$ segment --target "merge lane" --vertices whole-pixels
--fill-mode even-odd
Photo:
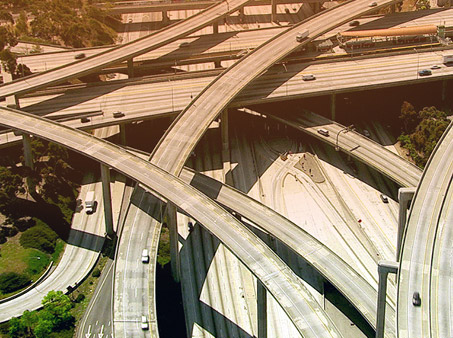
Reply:
[[[112,168],[142,184],[152,191],[173,203],[186,212],[203,225],[230,249],[251,271],[261,282],[270,293],[282,306],[301,334],[306,338],[329,337],[336,338],[341,336],[337,329],[302,282],[280,258],[263,242],[252,232],[230,214],[197,190],[152,164],[133,155],[120,147],[98,139],[90,135],[26,113],[7,108],[0,108],[0,124],[26,132],[60,144],[92,158]]]
[[[232,13],[247,4],[250,0],[229,0],[224,2],[220,2],[198,13],[187,19],[172,25],[166,27],[157,32],[123,45],[111,49],[75,62],[38,74],[16,80],[0,86],[0,97],[6,97],[12,95],[18,95],[33,91],[43,87],[62,82],[68,79],[82,76],[90,73],[95,70],[101,69],[107,66],[122,62],[162,46],[190,34],[211,23],[217,20],[228,13]]]

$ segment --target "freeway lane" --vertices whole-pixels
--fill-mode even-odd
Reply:
[[[338,143],[336,142],[338,133],[347,127],[343,126],[320,115],[308,112],[301,112],[285,116],[269,114],[269,117],[303,131],[317,138],[334,146],[338,145],[342,151],[362,161],[393,180],[401,186],[410,187],[414,187],[418,185],[422,173],[421,169],[394,153],[369,138],[363,136],[355,131],[343,132],[338,136]],[[322,136],[317,130],[321,128],[328,130],[330,133],[329,137]],[[390,257],[395,257],[393,253]]]
[[[452,200],[453,158],[453,132],[452,123],[447,130],[437,145],[426,166],[412,203],[409,217],[404,235],[398,279],[397,318],[399,336],[407,338],[426,337],[446,337],[452,335],[450,330],[452,317],[451,308],[451,257],[442,257],[443,254],[451,254],[451,241],[447,244],[443,243],[446,238],[442,237],[444,228],[451,228],[451,224],[444,224],[451,216]],[[414,291],[420,293],[421,303],[420,307],[413,306],[412,301]],[[438,282],[442,282],[446,289],[439,289]],[[444,322],[440,321],[444,318],[448,319]],[[446,332],[445,336],[440,332]]]
[[[0,97],[4,97],[12,95],[18,95],[36,90],[55,83],[60,83],[67,79],[78,77],[88,74],[95,70],[101,69],[137,56],[164,45],[196,31],[201,28],[210,24],[229,13],[236,11],[251,0],[229,0],[227,1],[218,3],[194,15],[187,19],[172,25],[166,27],[157,32],[123,45],[69,64],[65,66],[59,67],[39,74],[33,75],[4,84],[0,86]]]
[[[29,114],[8,108],[0,108],[0,124],[50,140],[88,156],[112,168],[142,184],[160,196],[170,201],[186,212],[203,225],[230,249],[234,255],[250,269],[282,307],[293,322],[298,330],[305,338],[316,337],[342,337],[335,326],[301,281],[271,249],[254,234],[218,205],[194,188],[185,184],[180,180],[148,162],[137,157],[117,146],[98,139],[90,135],[45,119],[35,117]]]
[[[377,297],[377,286],[371,286],[367,281],[331,250],[295,224],[275,211],[235,189],[189,169],[184,168],[180,176],[183,181],[193,186],[207,195],[214,197],[216,201],[256,224],[276,238],[287,245],[308,262],[321,274],[328,280],[349,300],[371,325],[375,327]],[[386,311],[386,325],[388,337],[395,337],[395,308],[388,303]]]

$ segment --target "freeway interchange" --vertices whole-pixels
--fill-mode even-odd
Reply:
[[[210,125],[236,98],[246,94],[243,89],[277,62],[301,45],[295,38],[300,31],[309,30],[308,41],[354,18],[389,4],[394,1],[378,1],[372,10],[367,1],[350,1],[285,30],[258,47],[217,77],[205,88],[197,90],[194,100],[185,99],[176,110],[172,102],[171,113],[182,110],[154,150],[150,157],[151,164],[119,148],[67,127],[14,110],[2,108],[0,124],[59,143],[93,158],[144,185],[161,199],[172,204],[185,212],[215,235],[254,275],[279,304],[302,337],[341,337],[340,333],[325,311],[298,278],[274,252],[252,232],[213,201],[188,185],[194,183],[194,174],[183,170],[183,166]],[[374,327],[376,286],[357,275],[355,284],[348,281],[349,275],[357,273],[347,263],[309,235],[296,229],[292,223],[270,209],[266,211],[264,206],[257,204],[251,209],[264,208],[262,213],[272,215],[267,220],[252,211],[233,206],[241,199],[245,199],[243,205],[256,203],[223,185],[224,194],[217,196],[216,201],[258,225],[303,257],[344,294],[366,319],[370,325]],[[63,76],[58,70],[48,72],[28,78],[26,84],[20,80],[0,87],[0,95],[22,94],[62,80],[99,69],[145,52],[183,36],[227,13],[235,11],[247,2],[239,1],[234,5],[213,7],[212,16],[195,25],[189,19],[182,25],[175,25],[173,29],[182,29],[170,37],[163,34],[162,41],[151,45],[143,38],[139,50],[120,55],[114,49],[58,69],[69,72]],[[365,151],[374,149],[374,154],[356,155],[359,159],[376,168],[402,186],[417,186],[420,175],[418,169],[391,155],[397,165],[393,171],[388,164],[373,163],[372,159],[383,152],[383,148],[373,143],[368,144],[356,134],[349,142],[356,142],[357,136]],[[391,293],[388,300],[386,336],[397,337],[400,329],[409,330],[402,324],[408,316],[404,311],[399,311],[399,305],[411,300],[409,293],[412,288],[399,282],[397,308]],[[122,311],[115,311],[116,336],[126,336],[126,322],[134,322],[135,314],[130,317],[124,317]],[[121,299],[124,287],[118,282],[115,286],[115,299],[122,308],[127,307],[128,296]],[[153,233],[147,240],[153,243],[152,258],[156,253],[160,226],[155,224]],[[410,236],[416,214],[427,207],[416,207],[411,210],[406,237]],[[291,238],[274,226],[272,222],[282,223],[300,237]],[[120,246],[117,266],[119,275],[128,268],[121,268],[124,246]],[[448,249],[444,246],[433,254],[438,265]],[[448,331],[441,313],[436,333]],[[161,207],[159,202],[155,205],[141,195],[139,204],[144,203],[155,207],[155,214]],[[351,152],[351,145],[346,142],[349,138],[342,137],[339,147]],[[311,243],[305,251],[298,248],[296,238]],[[150,315],[151,333],[158,332],[154,315]],[[410,246],[406,240],[402,255],[406,262],[414,261],[406,258]],[[442,188],[449,188],[450,171],[446,171]],[[442,218],[447,230],[451,214],[447,210]],[[422,299],[429,299],[429,286],[421,289]],[[143,294],[147,295],[146,275],[139,290]],[[136,223],[131,219],[132,226],[155,223],[155,219]],[[343,127],[333,123],[330,130],[334,135]],[[151,313],[155,312],[152,295],[148,297],[152,303],[147,305]],[[443,166],[451,164],[451,156],[445,155]],[[431,334],[427,324],[422,326],[424,336]],[[445,279],[440,278],[438,283],[448,284],[448,277],[452,275],[447,273]],[[416,202],[424,192],[422,184],[416,195]],[[442,144],[451,144],[449,132]],[[323,260],[328,254],[335,264]],[[199,183],[196,187],[211,196]],[[441,293],[432,303],[436,304],[442,297]],[[395,309],[398,327],[394,328]],[[326,120],[314,124],[325,126]],[[367,296],[362,299],[357,298],[358,293]],[[440,314],[426,312],[435,318]],[[432,200],[441,193],[435,191]],[[404,310],[411,307],[406,305],[400,305]],[[176,177],[185,178],[186,184]],[[135,120],[142,120],[143,116],[137,116]],[[439,168],[436,163],[429,168]],[[320,138],[315,129],[312,133]],[[432,269],[424,274],[430,276]],[[452,154],[447,150],[442,150],[447,154]],[[114,118],[110,123],[117,123]],[[405,174],[401,175],[402,166]],[[434,246],[435,238],[430,245]]]

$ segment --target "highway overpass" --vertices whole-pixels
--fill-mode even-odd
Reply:
[[[446,337],[451,335],[452,329],[451,285],[452,279],[451,251],[452,227],[453,214],[452,210],[453,202],[453,129],[451,124],[438,143],[426,166],[412,202],[401,251],[398,279],[397,319],[397,329],[399,337]],[[421,306],[414,306],[413,302],[414,292],[418,292],[421,299]]]
[[[316,114],[309,112],[291,113],[291,115],[273,114],[266,114],[271,118],[295,128],[303,131],[335,147],[337,147],[347,154],[356,158],[375,169],[379,172],[393,180],[401,186],[406,187],[414,187],[418,185],[422,172],[422,170],[415,165],[392,152],[369,138],[362,135],[352,130],[348,131],[347,127]],[[330,131],[328,136],[321,135],[317,130],[324,129]]]
[[[115,47],[104,52],[45,72],[16,80],[0,86],[0,97],[5,97],[13,95],[19,95],[29,92],[54,84],[63,82],[65,80],[85,75],[108,66],[122,62],[157,48],[180,38],[194,32],[241,8],[251,0],[230,0],[227,2],[220,2],[194,15],[187,19],[164,28],[157,32],[123,45]]]
[[[254,234],[227,212],[207,197],[194,188],[187,185],[177,178],[154,165],[135,156],[120,147],[98,139],[90,135],[26,113],[6,108],[0,108],[0,124],[29,133],[61,145],[90,157],[103,164],[112,168],[143,185],[155,193],[160,197],[173,203],[202,224],[231,250],[252,272],[283,308],[302,336],[307,337],[342,337],[335,326],[300,280],[273,251]]]

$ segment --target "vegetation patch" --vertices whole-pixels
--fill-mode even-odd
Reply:
[[[164,224],[162,227],[161,234],[159,242],[158,253],[157,261],[160,266],[163,267],[168,263],[169,263],[171,259],[170,250],[170,236],[168,227],[166,227],[164,222]]]
[[[3,294],[7,294],[15,291],[25,287],[25,286],[29,285],[31,281],[29,277],[25,275],[16,273],[17,272],[8,272],[0,274],[0,290]]]
[[[441,111],[434,107],[426,107],[417,112],[411,104],[405,101],[402,106],[401,113],[399,117],[402,122],[402,133],[398,139],[402,147],[408,150],[408,154],[420,168],[424,168],[428,160],[438,141],[448,126],[450,122],[445,112]]]
[[[41,221],[37,219],[37,225],[25,231],[20,238],[20,243],[23,247],[28,248],[34,248],[50,254],[54,252],[58,236],[51,228]]]

